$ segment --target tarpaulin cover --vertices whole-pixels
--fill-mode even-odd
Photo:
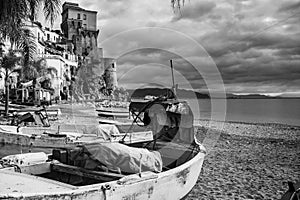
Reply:
[[[162,171],[162,159],[160,153],[155,151],[151,152],[146,149],[130,147],[123,144],[117,143],[100,143],[102,144],[84,145],[84,152],[88,154],[90,159],[94,161],[98,162],[110,169],[119,169],[123,172],[128,173],[138,173],[141,165],[141,171],[145,171],[160,172]]]
[[[120,134],[120,133],[118,129],[115,125],[105,124],[101,124],[99,125],[83,129],[83,133],[86,134],[93,134],[98,136],[96,137],[102,138],[107,141],[112,139],[110,138],[114,135]]]

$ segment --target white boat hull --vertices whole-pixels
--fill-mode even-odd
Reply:
[[[38,147],[62,148],[73,147],[77,144],[69,141],[64,138],[46,137],[34,136],[34,132],[31,134],[18,133],[17,131],[17,127],[11,126],[12,127],[8,126],[3,127],[2,125],[3,128],[0,127],[0,143],[5,144],[12,144],[25,146]],[[46,129],[40,129],[41,134],[43,130],[48,130]],[[39,127],[35,128],[39,130]]]
[[[52,148],[73,148],[81,144],[90,143],[106,142],[101,138],[96,136],[98,135],[93,135],[89,136],[82,133],[70,132],[62,132],[59,134],[70,135],[65,137],[52,137],[43,134],[43,132],[47,132],[54,133],[57,131],[49,128],[39,127],[22,127],[25,129],[20,129],[19,132],[17,131],[18,127],[14,126],[0,126],[0,144],[13,144],[23,146],[31,147]],[[124,143],[130,143],[143,142],[148,141],[153,139],[153,135],[151,131],[145,131],[141,132],[137,132],[129,133],[127,137],[124,139]],[[121,134],[114,135],[109,142],[117,142],[124,137],[125,133],[119,133]],[[69,137],[71,135],[74,137]]]
[[[193,159],[173,169],[161,173],[143,172],[140,177],[138,174],[130,175],[115,181],[79,187],[72,186],[68,187],[66,186],[64,190],[58,189],[48,190],[46,193],[43,189],[41,192],[29,193],[22,192],[22,193],[15,192],[9,193],[2,193],[0,190],[0,199],[4,198],[27,199],[52,199],[57,200],[64,199],[81,200],[85,199],[92,200],[172,200],[183,199],[192,189],[196,183],[200,173],[204,159],[205,153],[199,152]],[[0,169],[0,177],[2,181],[5,175]],[[29,177],[37,178],[30,175],[27,176]],[[59,187],[63,187],[63,185],[58,185]]]

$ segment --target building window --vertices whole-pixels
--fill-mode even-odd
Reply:
[[[86,14],[83,14],[83,19],[86,20],[87,18]]]
[[[40,33],[38,31],[38,40],[40,40]]]
[[[77,15],[77,19],[81,19],[81,16],[79,12]]]
[[[47,40],[50,41],[50,34],[47,34]]]

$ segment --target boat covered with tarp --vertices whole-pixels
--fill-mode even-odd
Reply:
[[[193,115],[189,106],[186,102],[164,97],[158,97],[151,100],[130,102],[130,112],[134,115],[133,123],[139,123],[138,127],[132,124],[124,128],[123,135],[113,142],[110,135],[102,134],[105,142],[82,144],[72,148],[54,148],[48,156],[39,152],[39,155],[22,158],[25,154],[11,156],[2,159],[0,174],[0,198],[19,199],[103,199],[116,199],[154,200],[161,199],[172,200],[185,198],[195,185],[201,170],[205,155],[205,149],[197,140],[195,136],[196,131],[193,125]],[[137,129],[142,132],[151,131],[152,138],[128,143]],[[95,128],[94,132],[102,131]]]

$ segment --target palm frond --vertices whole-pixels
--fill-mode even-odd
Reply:
[[[171,4],[173,9],[175,10],[176,9],[180,10],[183,5],[184,7],[185,0],[171,0]]]
[[[0,24],[4,22],[9,19],[13,19],[10,21],[15,21],[16,23],[19,19],[23,19],[26,17],[26,13],[28,12],[27,2],[24,0],[1,0],[0,3]]]
[[[34,58],[36,54],[36,44],[34,40],[35,39],[33,34],[27,29],[22,29],[22,31],[20,31],[19,40],[17,44],[18,45],[17,48],[22,51],[24,58],[24,67],[28,66],[28,65]]]
[[[49,20],[52,27],[56,18],[59,14],[60,9],[61,5],[61,0],[44,0],[44,5],[43,12],[44,10],[45,17],[48,22]]]
[[[11,41],[12,45],[17,41],[18,41],[18,37],[15,36],[17,36],[19,31],[24,25],[23,19],[26,19],[26,13],[28,9],[26,2],[26,1],[19,0],[21,1],[15,0],[1,0],[0,3],[0,33],[1,37],[5,39],[9,39]]]
[[[6,54],[3,58],[1,63],[1,67],[5,68],[6,69],[12,70],[18,63],[20,61],[21,57],[18,57],[13,50],[9,50],[8,54]]]
[[[37,17],[37,13],[39,5],[39,0],[27,0],[29,11],[29,18],[32,22],[35,21],[36,17]]]

